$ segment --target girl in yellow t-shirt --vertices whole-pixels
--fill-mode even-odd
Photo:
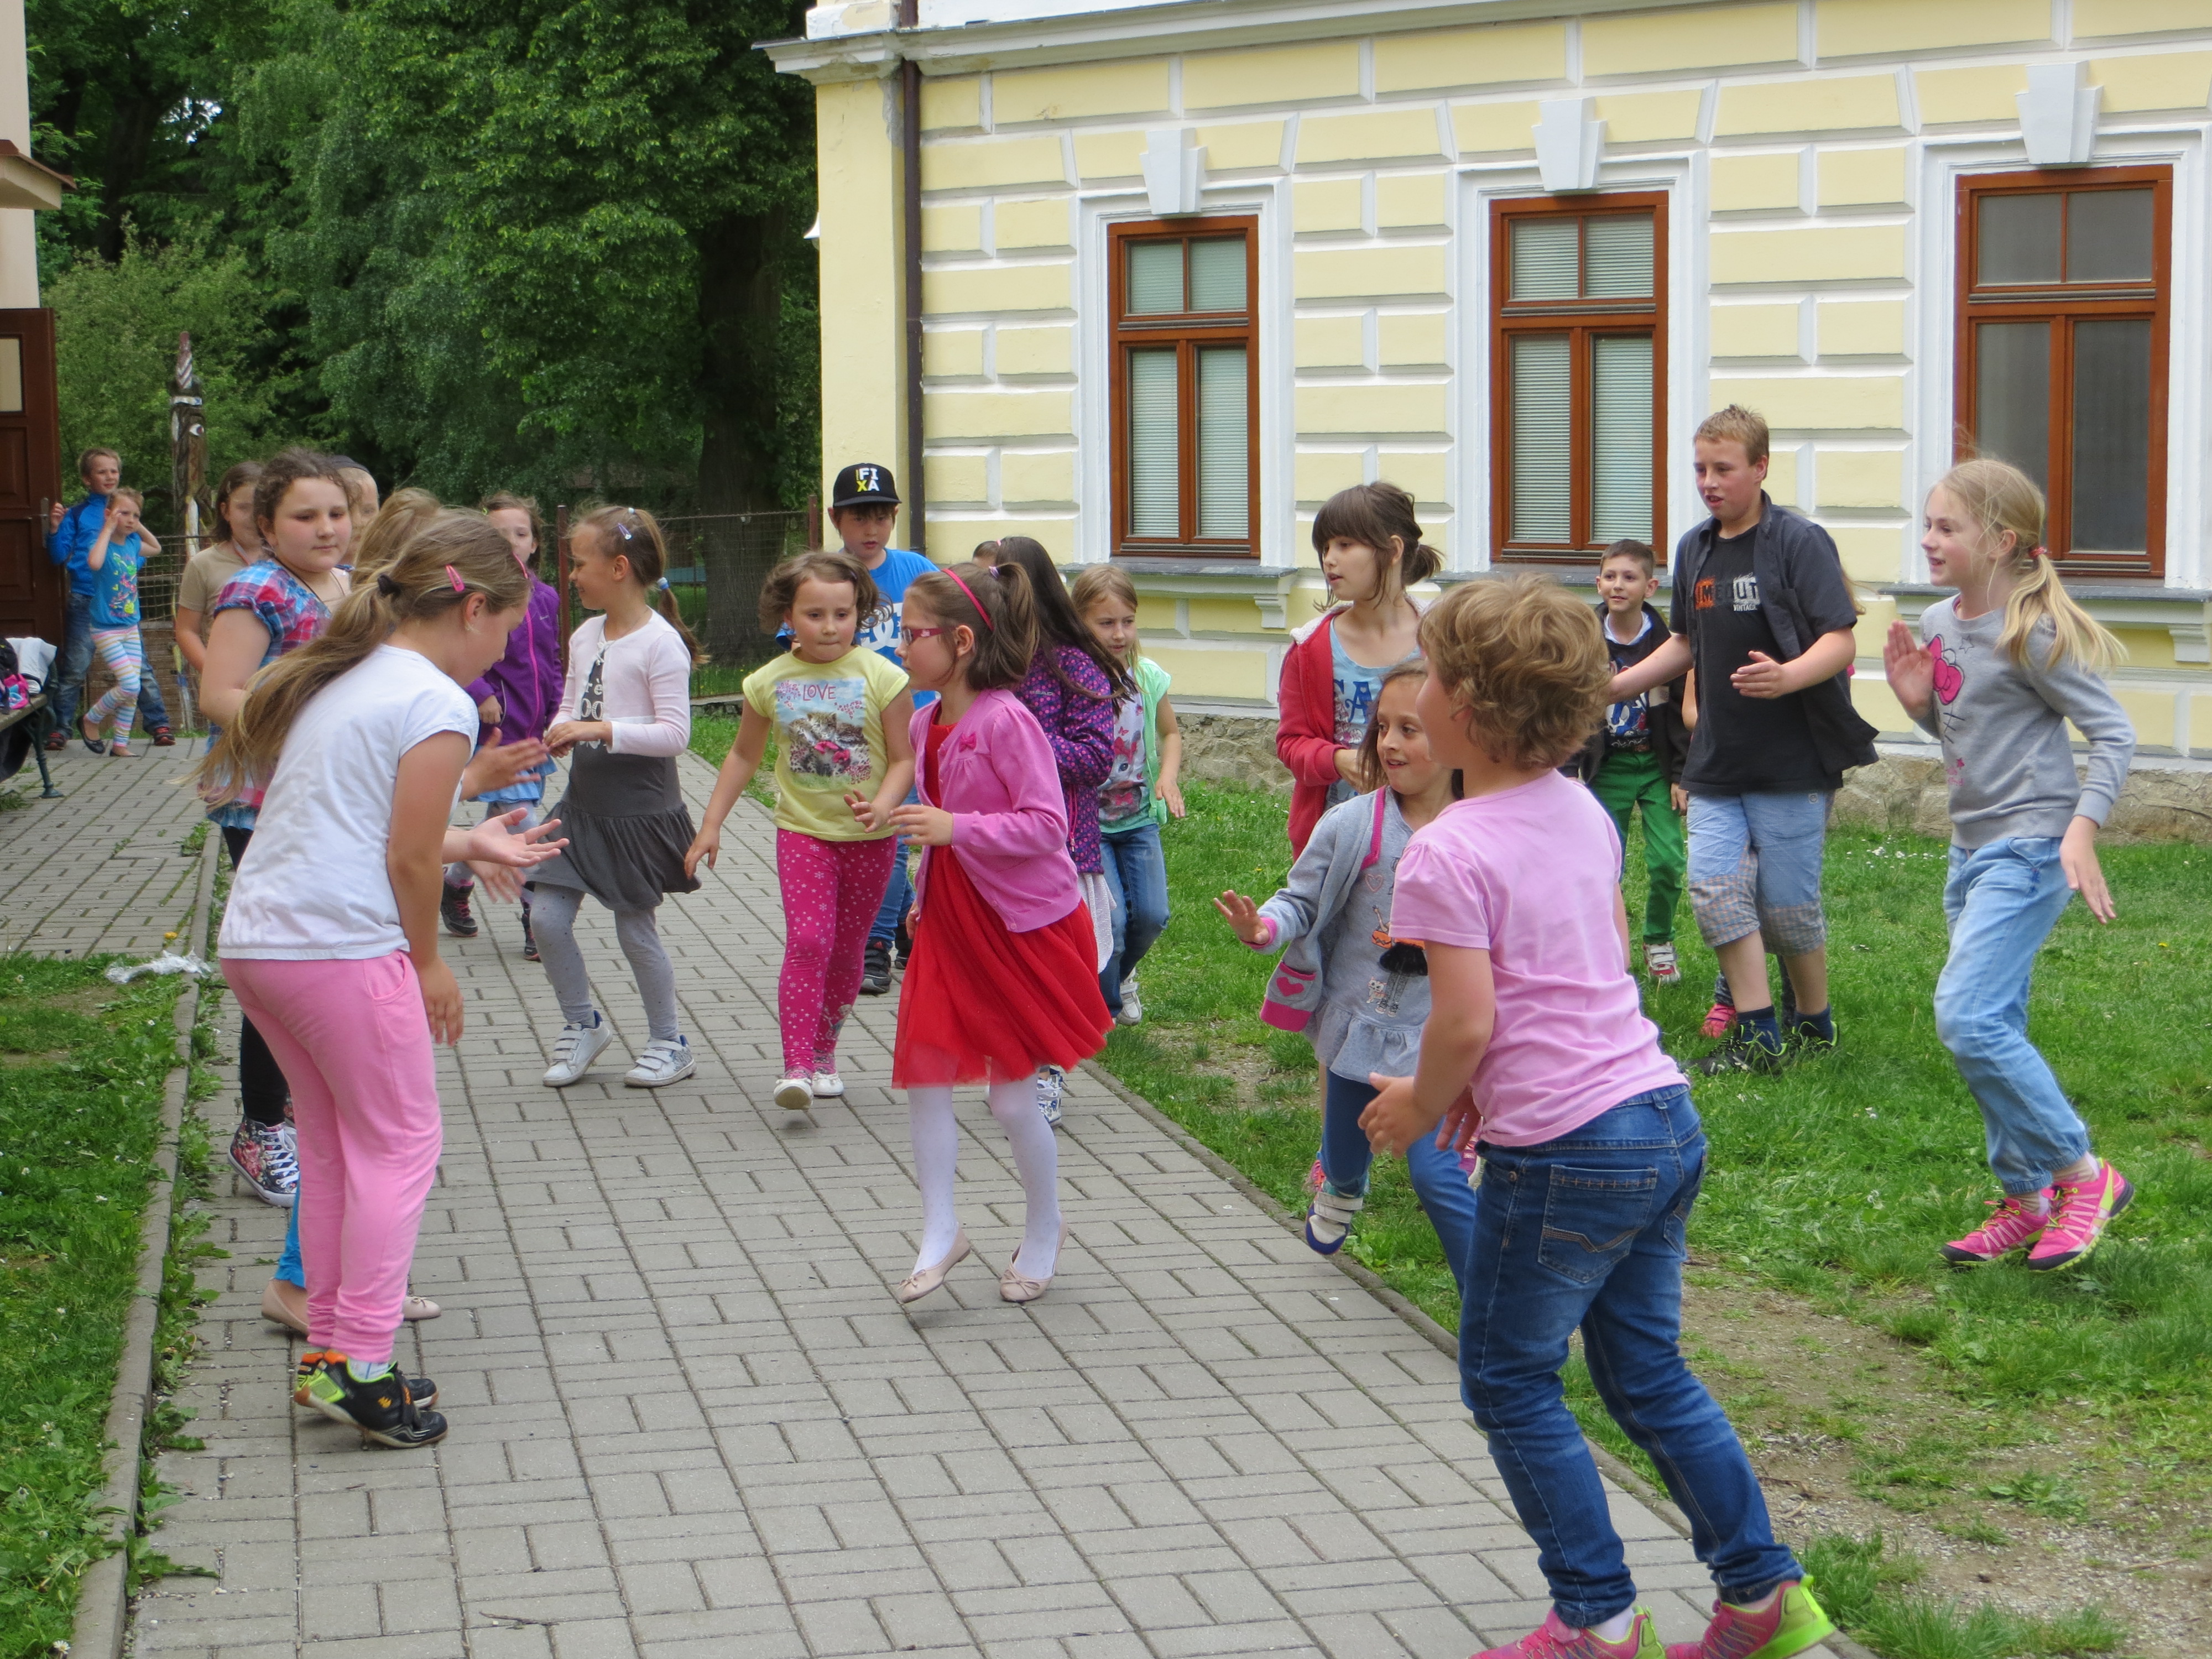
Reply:
[[[786,955],[779,980],[779,1014],[785,1062],[775,1101],[787,1110],[810,1110],[813,1099],[844,1094],[835,1057],[839,1030],[858,994],[868,931],[886,890],[896,844],[888,819],[913,782],[912,702],[904,672],[877,652],[855,646],[857,630],[878,608],[878,589],[865,567],[842,550],[805,553],[778,566],[763,590],[762,625],[787,633],[790,649],[744,679],[743,719],[684,864],[688,873],[716,862],[722,824],[763,760],[771,729],[777,738],[777,864],[787,919]],[[873,830],[854,810],[872,802]]]

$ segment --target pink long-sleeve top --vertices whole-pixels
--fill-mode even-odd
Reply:
[[[604,617],[593,615],[571,635],[568,670],[555,722],[575,719],[592,665],[605,652],[601,674],[602,717],[611,724],[611,752],[647,757],[674,757],[687,748],[690,733],[690,677],[693,663],[679,634],[659,614],[649,614],[645,625],[612,641],[605,638]]]
[[[1071,913],[1081,901],[1075,867],[1070,854],[1063,793],[1052,748],[1036,719],[1012,691],[982,692],[942,742],[934,768],[924,765],[917,780],[922,801],[953,814],[952,844],[969,878],[1012,933],[1024,933],[1050,925]],[[939,708],[916,709],[910,730],[916,755],[927,754],[930,724]],[[927,848],[915,882],[917,903],[926,908],[927,882],[935,848]]]

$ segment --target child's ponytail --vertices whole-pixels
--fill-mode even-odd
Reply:
[[[530,578],[513,557],[504,538],[481,514],[442,510],[426,520],[379,572],[362,582],[339,604],[325,633],[256,673],[243,703],[195,772],[205,799],[216,805],[234,799],[249,781],[269,778],[300,712],[329,684],[368,658],[403,622],[431,617],[465,603],[470,592],[483,592],[492,612],[510,611],[527,602]]]
[[[698,642],[684,622],[666,579],[666,547],[664,535],[653,516],[644,510],[624,506],[604,505],[587,508],[571,532],[572,538],[577,528],[591,530],[604,556],[621,556],[628,561],[632,574],[641,583],[654,610],[676,629],[695,663],[701,654]]]
[[[915,578],[906,592],[945,627],[967,626],[976,642],[967,669],[968,684],[975,690],[1018,688],[1027,677],[1039,636],[1036,598],[1026,570],[1012,562],[992,566],[973,562],[964,565],[932,571]]]
[[[2047,668],[2067,661],[2102,671],[2125,654],[2121,644],[2068,593],[2043,542],[2046,506],[2042,492],[2025,473],[2003,461],[1984,457],[1960,463],[1937,484],[1979,528],[1984,547],[1997,549],[2008,533],[2012,545],[1999,553],[1999,562],[2013,579],[1998,647],[2017,665],[2026,665],[2032,636],[2046,619],[2054,630]]]

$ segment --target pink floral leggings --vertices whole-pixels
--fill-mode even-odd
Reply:
[[[839,1030],[858,994],[869,929],[884,896],[897,843],[894,838],[831,842],[796,830],[777,830],[777,862],[786,917],[786,951],[779,979],[779,1011],[786,1073],[797,1075],[833,1068]]]

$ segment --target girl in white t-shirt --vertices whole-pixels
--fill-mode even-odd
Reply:
[[[379,577],[340,604],[325,632],[259,674],[200,775],[218,800],[246,778],[269,778],[253,839],[228,898],[219,946],[227,982],[274,1052],[292,1095],[298,1130],[309,1346],[294,1398],[386,1445],[434,1444],[447,1431],[431,1383],[397,1374],[392,1360],[416,1236],[442,1141],[432,1042],[458,1041],[463,1023],[459,988],[436,953],[442,865],[451,858],[526,866],[550,855],[542,835],[510,836],[500,820],[463,833],[446,829],[476,733],[477,711],[461,687],[496,662],[525,611],[528,579],[483,515],[446,512],[429,520]]]

